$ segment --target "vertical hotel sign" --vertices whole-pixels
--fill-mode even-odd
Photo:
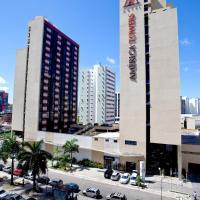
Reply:
[[[128,35],[129,41],[129,62],[128,66],[130,71],[130,79],[135,82],[137,82],[137,61],[136,57],[137,53],[136,48],[136,18],[134,14],[135,13],[130,13],[128,17],[128,24],[129,32],[128,30],[129,37]],[[138,1],[136,0],[126,0],[125,5],[124,3],[124,8],[126,8],[130,6],[132,6],[138,3]]]

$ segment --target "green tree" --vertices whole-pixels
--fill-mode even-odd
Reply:
[[[17,158],[19,151],[20,153],[21,147],[21,143],[16,140],[16,136],[14,135],[8,135],[4,138],[0,151],[0,158],[5,162],[7,162],[7,159],[10,158],[12,159],[11,174],[11,185],[14,185],[13,180],[14,161],[15,158]]]
[[[78,140],[74,138],[75,139],[72,139],[68,141],[66,141],[66,142],[63,146],[64,151],[64,155],[65,153],[69,153],[70,157],[70,164],[71,162],[70,168],[72,168],[73,154],[74,153],[79,152],[79,145],[77,144]]]
[[[140,187],[142,185],[143,181],[141,177],[141,176],[138,175],[136,178],[136,185]]]
[[[70,160],[70,155],[68,154],[63,154],[59,159],[59,165],[62,169],[63,167],[65,171],[68,166],[68,164]]]
[[[48,152],[42,149],[43,140],[37,142],[35,142],[32,144],[25,142],[23,146],[23,149],[18,156],[19,163],[21,163],[25,169],[31,170],[32,171],[33,179],[33,190],[36,190],[36,176],[39,176],[40,173],[46,173],[47,167],[48,169],[47,163],[48,159],[52,159],[52,155]]]
[[[59,146],[56,146],[56,147],[53,151],[52,165],[53,168],[54,166],[54,161],[57,161],[57,165],[59,160],[60,160],[62,151]]]

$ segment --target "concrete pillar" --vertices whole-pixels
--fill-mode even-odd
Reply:
[[[177,155],[178,169],[178,175],[179,179],[182,179],[182,158],[181,145],[178,145],[177,148]]]

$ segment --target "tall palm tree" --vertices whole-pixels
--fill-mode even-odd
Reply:
[[[15,158],[17,158],[17,156],[21,148],[21,143],[16,140],[16,136],[14,135],[8,135],[10,136],[6,136],[3,141],[0,151],[0,156],[5,163],[9,157],[10,158],[12,159],[11,174],[11,185],[14,185],[13,180],[14,161]]]
[[[21,163],[25,169],[32,170],[33,180],[33,190],[36,190],[36,176],[39,176],[40,173],[46,173],[47,168],[47,161],[48,159],[52,159],[52,154],[42,149],[43,140],[40,141],[36,142],[35,142],[31,144],[27,142],[24,143],[23,150],[19,153],[18,157],[19,163]]]
[[[77,139],[73,138],[72,140],[66,141],[67,142],[63,145],[64,153],[69,153],[70,155],[70,159],[71,165],[70,165],[72,169],[73,154],[74,153],[79,152],[79,145],[75,143],[79,142],[78,141]]]

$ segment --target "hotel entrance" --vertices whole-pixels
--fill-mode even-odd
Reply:
[[[112,169],[113,163],[115,160],[115,158],[110,156],[104,156],[104,168],[108,169]]]

